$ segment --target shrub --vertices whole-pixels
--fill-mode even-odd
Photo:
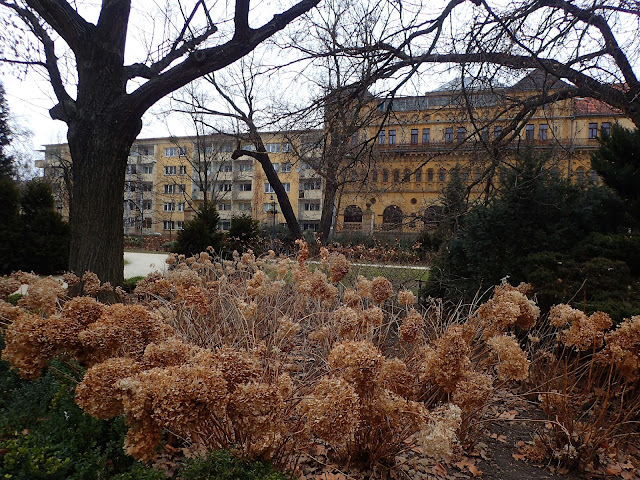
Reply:
[[[248,215],[241,215],[232,217],[229,231],[227,233],[224,241],[226,250],[230,252],[236,251],[241,252],[245,251],[249,249],[255,250],[256,243],[260,236],[260,226],[259,222]]]
[[[633,250],[638,239],[633,235],[621,235],[616,232],[623,225],[624,215],[620,199],[606,188],[582,184],[577,185],[555,177],[543,167],[545,160],[528,153],[518,159],[517,169],[509,173],[500,192],[486,205],[475,206],[466,217],[464,224],[440,254],[432,267],[432,276],[422,294],[445,298],[457,304],[461,298],[469,302],[479,290],[497,283],[507,275],[512,282],[531,282],[540,294],[543,306],[547,308],[554,303],[569,301],[579,292],[576,302],[596,300],[596,296],[629,298],[638,293],[633,285],[638,279],[629,278],[630,267],[617,264],[613,272],[622,274],[605,282],[593,258],[609,256],[611,261],[630,261],[635,271],[638,252]],[[618,247],[631,253],[625,258]]]
[[[186,480],[292,480],[294,477],[279,472],[269,465],[258,461],[248,461],[235,457],[225,450],[209,451],[206,456],[186,461],[184,466],[180,470],[179,474],[181,479]]]
[[[130,293],[134,290],[138,283],[140,281],[146,277],[142,276],[134,276],[136,277],[131,277],[124,280],[122,287],[124,290]]]
[[[220,250],[222,242],[222,234],[218,231],[219,216],[214,207],[201,210],[194,219],[185,223],[184,229],[178,232],[177,242],[173,248],[172,252],[191,255],[206,251],[210,245],[216,251]]]

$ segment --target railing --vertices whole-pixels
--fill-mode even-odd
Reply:
[[[452,151],[468,151],[480,149],[482,145],[480,141],[476,140],[468,140],[463,142],[459,142],[455,139],[450,142],[406,143],[384,144],[385,145],[375,144],[374,151],[383,154],[412,153]],[[589,139],[584,138],[574,139],[565,139],[551,138],[543,140],[535,138],[536,139],[525,139],[515,140],[506,146],[513,147],[526,145],[536,148],[559,146],[565,148],[584,149],[595,149],[599,144],[597,138]]]

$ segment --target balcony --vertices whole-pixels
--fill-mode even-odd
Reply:
[[[464,142],[459,142],[455,141],[449,142],[411,143],[398,143],[381,145],[377,143],[374,147],[374,151],[381,155],[409,154],[432,153],[444,153],[452,151],[461,152],[469,152],[483,147],[479,140],[469,140]],[[527,145],[536,148],[547,148],[555,146],[560,146],[564,148],[585,149],[595,149],[598,145],[598,140],[594,138],[592,139],[582,138],[564,139],[552,138],[541,140],[536,138],[531,140],[524,139],[514,140],[509,146],[515,148]]]

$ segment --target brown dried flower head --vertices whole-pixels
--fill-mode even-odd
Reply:
[[[331,281],[334,283],[340,282],[348,274],[350,269],[350,265],[346,258],[343,254],[333,253],[329,255],[328,260],[329,265],[331,274]]]
[[[424,319],[419,312],[412,308],[403,320],[399,330],[400,337],[403,342],[410,343],[418,343],[422,338],[422,334],[425,323]]]
[[[419,368],[419,373],[421,382],[430,383],[442,388],[447,392],[453,391],[459,381],[465,377],[470,368],[470,348],[464,336],[464,330],[462,326],[458,325],[452,325],[447,330],[444,335],[436,340],[432,347],[427,347],[423,353],[423,361]]]
[[[393,288],[391,282],[387,278],[383,277],[375,277],[371,282],[371,296],[375,303],[380,304],[392,296],[393,292]]]
[[[487,343],[498,357],[499,361],[497,368],[498,378],[503,381],[516,380],[523,380],[528,377],[530,363],[525,353],[520,347],[515,337],[507,335],[498,335],[491,338]]]
[[[416,299],[416,298],[412,291],[408,290],[400,290],[397,295],[398,303],[401,305],[406,306],[410,306],[414,304]]]

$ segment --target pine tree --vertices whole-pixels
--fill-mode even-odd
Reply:
[[[611,136],[603,136],[600,140],[600,146],[592,156],[592,165],[605,184],[614,190],[626,203],[628,213],[634,218],[636,222],[640,224],[640,129],[629,130],[615,123],[612,127]]]
[[[5,96],[5,91],[3,86],[0,82],[0,177],[13,177],[15,173],[12,157],[6,154],[5,149],[11,142],[12,138],[10,129],[8,123],[9,111]]]

